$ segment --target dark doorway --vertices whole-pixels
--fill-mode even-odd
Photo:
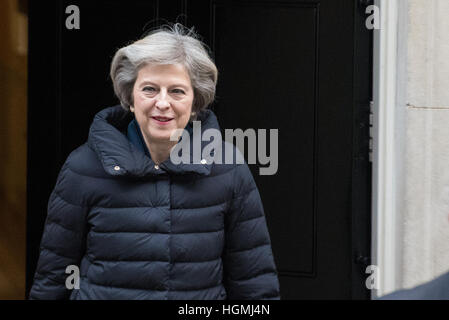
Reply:
[[[85,142],[94,114],[105,107],[117,104],[108,75],[110,62],[116,49],[140,37],[149,29],[165,22],[180,22],[196,29],[211,50],[219,71],[217,99],[212,108],[216,113],[222,128],[279,129],[279,166],[276,175],[259,176],[259,164],[250,166],[261,194],[280,278],[282,299],[369,299],[369,293],[365,287],[365,267],[369,264],[370,248],[370,201],[371,169],[369,161],[369,102],[371,98],[371,32],[365,28],[364,6],[355,0],[277,1],[235,1],[187,0],[155,1],[142,0],[90,1],[53,1],[30,3],[29,118],[27,280],[27,293],[30,288],[36,265],[48,198],[64,160],[72,150]],[[80,10],[80,29],[66,29],[66,8],[76,4]]]

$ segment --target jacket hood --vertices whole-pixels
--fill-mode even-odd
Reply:
[[[107,107],[96,114],[89,130],[88,145],[95,151],[103,166],[105,172],[113,176],[126,176],[143,177],[151,175],[159,175],[167,172],[170,174],[188,174],[209,175],[211,170],[212,164],[201,164],[187,163],[175,164],[171,162],[170,158],[160,164],[160,170],[155,169],[155,162],[130,141],[126,135],[128,125],[135,118],[132,113],[119,106]],[[212,111],[207,109],[198,114],[197,121],[201,121],[201,133],[208,129],[220,129],[216,116]],[[193,139],[193,130],[192,123],[189,122],[185,129],[190,133],[190,138]],[[202,141],[202,149],[205,145]]]

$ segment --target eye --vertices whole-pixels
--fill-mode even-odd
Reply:
[[[176,94],[185,94],[185,92],[181,89],[173,89],[172,92]]]
[[[145,86],[142,90],[143,91],[154,92],[157,90],[154,88],[149,86]]]

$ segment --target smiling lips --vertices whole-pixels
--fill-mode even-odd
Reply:
[[[172,119],[173,121],[173,118],[166,117],[162,116],[152,116],[151,118],[157,122],[158,124],[163,125],[169,124]]]

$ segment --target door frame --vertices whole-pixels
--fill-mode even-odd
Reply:
[[[351,266],[352,286],[352,299],[369,299],[369,292],[365,286],[366,275],[365,270],[370,261],[371,253],[371,240],[374,248],[378,238],[375,232],[374,224],[377,220],[374,215],[377,202],[371,208],[371,164],[369,160],[369,103],[372,98],[372,87],[371,76],[373,60],[372,35],[365,27],[366,14],[360,0],[352,0],[354,4],[354,24],[353,33],[354,49],[353,66],[347,66],[353,69],[353,98],[352,102],[353,118],[352,186],[351,205],[351,214],[352,238],[350,252],[353,257]],[[54,183],[56,176],[48,174],[50,168],[57,167],[61,162],[61,129],[58,124],[53,128],[41,128],[35,119],[46,118],[58,123],[60,116],[59,104],[61,91],[54,92],[52,84],[57,88],[60,77],[60,67],[59,44],[62,25],[61,16],[62,2],[59,2],[51,12],[46,13],[56,20],[49,19],[46,23],[39,22],[39,29],[35,29],[37,20],[44,20],[35,13],[40,13],[35,6],[31,7],[35,9],[30,15],[30,34],[42,34],[45,30],[48,36],[44,39],[30,39],[31,46],[29,65],[30,74],[29,81],[38,78],[40,73],[46,72],[49,82],[33,88],[30,81],[28,91],[33,100],[29,101],[28,114],[28,190],[35,190]],[[43,222],[39,218],[32,214],[34,210],[46,208],[47,199],[36,198],[35,194],[28,193],[27,198],[28,204],[34,204],[34,208],[28,205],[27,214],[27,239],[35,239],[36,235],[32,227]],[[27,294],[31,286],[34,274],[28,269],[33,266],[36,253],[29,250],[39,248],[37,243],[27,250]],[[58,156],[48,162],[39,161],[41,152],[49,152]],[[56,135],[56,141],[49,145],[44,142],[44,150],[39,149],[40,141],[51,135]],[[45,56],[47,60],[42,62],[35,59],[43,56],[40,47],[46,47],[48,52]],[[185,1],[181,1],[183,14],[187,12]],[[373,191],[379,183],[373,181]],[[46,105],[46,108],[39,108],[40,105]],[[370,228],[373,220],[373,229]],[[45,43],[37,43],[41,40]]]
[[[396,201],[400,187],[397,177],[401,175],[401,163],[403,143],[401,143],[401,133],[403,132],[404,108],[400,108],[406,105],[406,82],[404,78],[407,74],[400,70],[405,70],[407,61],[398,57],[406,57],[407,43],[406,37],[399,37],[399,35],[406,35],[408,6],[406,1],[375,0],[375,5],[379,8],[380,18],[380,29],[374,31],[373,67],[373,137],[372,226],[372,254],[373,264],[377,269],[377,289],[372,291],[372,298],[374,299],[398,288],[401,263],[399,254],[402,250],[401,233],[401,214]]]

